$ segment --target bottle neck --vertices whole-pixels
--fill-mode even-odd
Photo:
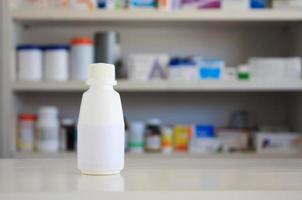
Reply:
[[[111,85],[107,84],[109,85],[105,84],[91,84],[89,88],[93,90],[113,90],[113,88],[114,90],[113,85]]]

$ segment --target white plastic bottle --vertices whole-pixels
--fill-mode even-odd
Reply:
[[[78,169],[84,174],[93,174],[97,175],[108,174],[118,174],[124,167],[124,137],[125,135],[123,114],[120,96],[112,87],[116,85],[115,74],[115,65],[100,63],[89,65],[89,71],[87,84],[90,86],[89,90],[84,93],[82,99],[78,124],[78,156]]]
[[[39,109],[38,114],[37,128],[38,130],[38,150],[41,152],[53,153],[58,152],[59,148],[59,127],[58,110],[56,107],[52,106],[44,106]]]

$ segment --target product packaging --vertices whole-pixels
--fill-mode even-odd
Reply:
[[[69,0],[69,2],[70,8],[78,10],[94,10],[97,6],[97,0]]]
[[[192,133],[192,127],[187,125],[176,125],[174,128],[174,148],[175,152],[187,152],[190,140]]]
[[[201,80],[218,80],[222,79],[225,66],[225,62],[223,60],[219,59],[201,59],[199,66],[199,76]]]
[[[220,142],[221,146],[223,152],[238,152],[247,151],[249,148],[249,143],[250,139],[251,131],[247,129],[238,129],[222,128],[218,128],[216,131],[216,133],[217,137]]]
[[[134,9],[132,8],[148,9],[155,9],[157,5],[157,1],[155,0],[129,0],[129,8],[130,8]]]
[[[250,0],[222,0],[222,9],[229,10],[248,10],[250,7]]]
[[[70,59],[71,75],[71,79],[74,80],[84,81],[87,80],[88,76],[88,68],[89,64],[93,63],[94,59],[94,44],[93,40],[88,37],[78,37],[80,38],[76,38],[72,39],[71,44]]]
[[[268,132],[257,132],[256,135],[256,148],[258,153],[274,153],[272,154],[281,153],[290,153],[294,154],[302,152],[302,135],[297,133],[283,132],[276,133]]]
[[[129,63],[128,67],[129,71],[129,78],[132,80],[148,81],[149,80],[161,80],[166,78],[167,68],[168,63],[169,59],[169,56],[165,54],[134,54],[129,56]]]
[[[175,58],[171,58],[169,64],[169,71],[168,76],[170,80],[181,81],[193,81],[198,80],[198,70],[197,65],[194,59],[190,58],[185,58],[173,57]]]
[[[19,45],[17,48],[17,55],[18,75],[18,79],[22,81],[38,81],[42,80],[42,75],[43,69],[42,71],[43,65],[42,67],[43,62],[42,57],[42,49],[40,46],[34,45]]]
[[[220,149],[220,144],[219,140],[215,137],[215,133],[214,128],[212,125],[196,125],[193,132],[192,138],[190,144],[190,153],[199,153],[203,154],[212,153],[217,153]]]
[[[33,151],[35,146],[36,129],[36,125],[37,115],[27,114],[24,113],[19,115],[18,126],[18,135],[17,139],[18,139],[17,145],[19,150],[22,151],[31,152]]]
[[[45,67],[44,65],[45,73],[45,79],[49,81],[67,81],[69,77],[69,46],[65,45],[48,45],[43,47],[44,53],[44,61]]]
[[[287,58],[259,58],[256,57],[254,58],[249,59],[249,65],[251,73],[251,79],[260,80],[300,80],[301,78],[301,58],[297,57]]]
[[[273,9],[301,9],[302,7],[302,1],[300,0],[274,0],[273,3]]]
[[[253,9],[263,9],[268,7],[269,5],[269,0],[250,0],[250,7]]]
[[[219,0],[181,0],[181,3],[182,9],[219,9],[221,6],[221,1]]]
[[[161,140],[162,146],[162,152],[166,154],[171,154],[173,151],[173,131],[172,127],[168,126],[164,126],[163,128],[162,126],[162,136]]]
[[[139,121],[135,121],[135,122],[130,123],[129,138],[128,142],[129,150],[130,153],[143,153],[144,151],[144,139],[145,125],[144,123]]]
[[[124,159],[125,127],[124,119],[120,95],[114,90],[113,86],[116,85],[114,64],[97,63],[89,65],[89,77],[87,81],[89,88],[83,95],[80,110],[78,124],[77,153],[78,169],[84,174],[92,174],[96,175],[109,174],[118,174],[124,167]]]

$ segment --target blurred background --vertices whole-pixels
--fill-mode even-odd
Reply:
[[[146,156],[151,154],[173,156],[223,156],[262,157],[278,156],[287,157],[301,157],[302,147],[302,95],[301,66],[302,44],[302,2],[298,0],[5,0],[0,2],[1,8],[1,67],[1,102],[0,156],[5,157],[23,158],[75,156],[77,135],[76,126],[82,93],[89,88],[85,83],[88,75],[88,64],[96,62],[113,63],[116,68],[116,76],[118,83],[115,88],[121,95],[126,125],[125,150],[128,154]]]

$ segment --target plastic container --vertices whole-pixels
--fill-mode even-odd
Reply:
[[[41,107],[38,112],[38,119],[37,124],[38,134],[38,150],[42,152],[50,153],[59,151],[59,132],[60,126],[58,116],[58,110],[56,107],[52,106],[44,106],[46,107]]]
[[[70,118],[63,118],[61,122],[60,141],[60,150],[63,151],[73,151],[75,150],[76,142],[76,129],[74,120]]]
[[[94,57],[94,53],[93,40],[88,37],[83,37],[79,38],[74,38],[71,42],[71,79],[75,80],[79,80],[82,81],[87,80],[88,76],[88,68],[89,64],[93,63]]]
[[[22,151],[30,152],[34,150],[35,134],[35,127],[36,119],[37,119],[36,115],[28,114],[20,114],[19,119],[19,127],[18,144],[19,150]]]
[[[68,80],[68,71],[69,51],[68,53],[69,47],[65,45],[49,45],[44,47],[43,46],[44,54],[45,74],[45,79],[49,81],[64,81]]]
[[[42,50],[40,46],[34,45],[19,45],[17,48],[17,56],[18,74],[18,78],[19,80],[28,81],[38,81],[42,80]]]
[[[161,131],[160,126],[161,122],[160,120],[155,118],[156,119],[150,119],[147,124],[146,128],[145,137],[145,151],[147,152],[156,153],[161,151]]]
[[[115,76],[115,65],[100,63],[89,65],[89,77],[87,83],[90,87],[83,95],[81,105],[78,126],[78,152],[78,169],[84,174],[114,174],[119,173],[124,167],[124,138],[125,136],[123,112],[121,103],[120,96],[112,87],[116,85]]]
[[[130,124],[129,139],[128,145],[129,147],[129,152],[132,153],[143,153],[144,151],[144,136],[145,126],[143,122],[137,121]]]

